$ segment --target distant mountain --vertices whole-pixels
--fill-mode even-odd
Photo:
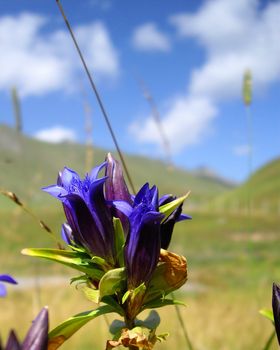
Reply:
[[[70,143],[53,144],[39,141],[17,133],[16,131],[6,126],[0,125],[0,187],[14,191],[25,199],[29,204],[42,205],[48,205],[53,202],[48,196],[40,191],[41,187],[55,183],[57,174],[59,170],[66,166],[74,169],[82,175],[85,171],[85,146],[80,144]],[[191,197],[189,204],[193,206],[202,204],[216,196],[232,188],[231,184],[212,175],[194,173],[177,168],[168,169],[166,165],[159,160],[150,159],[138,156],[124,155],[130,172],[136,188],[138,188],[147,181],[151,184],[157,184],[161,193],[172,193],[178,195],[182,195],[191,189]],[[98,164],[103,161],[108,150],[106,150],[94,147],[94,164]],[[0,203],[4,203],[1,199]]]
[[[204,165],[200,166],[191,171],[193,173],[191,174],[197,175],[201,177],[212,178],[217,180],[223,183],[227,186],[234,187],[236,187],[237,183],[231,180],[225,178],[220,175],[214,170],[206,166],[202,166]]]
[[[231,208],[235,207],[245,211],[249,202],[252,209],[255,213],[263,213],[280,214],[280,157],[270,162],[258,170],[243,184],[237,188],[221,195],[214,201],[214,205],[220,206],[226,208]]]

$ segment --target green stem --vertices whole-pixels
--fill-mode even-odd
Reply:
[[[272,344],[273,340],[275,336],[275,332],[274,329],[272,334],[271,334],[264,347],[263,350],[269,350]]]
[[[175,305],[175,308],[177,316],[178,319],[182,330],[189,350],[193,350],[194,349],[192,345],[191,341],[188,334],[186,326],[183,319],[178,305]],[[172,297],[174,300],[174,295],[172,292]]]

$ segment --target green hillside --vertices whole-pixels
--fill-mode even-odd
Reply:
[[[53,203],[49,197],[40,190],[41,187],[52,184],[56,181],[57,172],[65,166],[72,168],[82,174],[85,172],[85,146],[73,143],[53,144],[43,142],[17,134],[14,130],[2,125],[0,128],[0,187],[11,190],[21,196],[31,205],[40,205]],[[219,194],[231,188],[230,184],[213,176],[209,176],[194,174],[181,169],[177,169],[168,170],[165,164],[160,161],[137,156],[125,155],[125,158],[136,188],[143,184],[147,181],[151,184],[157,184],[161,193],[173,193],[179,195],[191,190],[192,205],[201,204]],[[107,151],[99,148],[94,148],[94,163],[98,164],[103,161]],[[4,203],[1,198],[0,203]]]
[[[219,196],[213,203],[218,206],[225,208],[225,209],[234,208],[241,210],[245,210],[250,202],[251,210],[256,214],[260,213],[267,214],[277,214],[280,210],[280,158],[279,158],[272,161],[261,168],[252,175],[251,178],[239,187],[232,190]]]

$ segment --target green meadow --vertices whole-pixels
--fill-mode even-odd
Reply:
[[[280,282],[280,225],[277,205],[279,189],[279,159],[260,170],[245,184],[235,188],[225,181],[214,177],[194,174],[178,169],[167,169],[164,163],[139,157],[127,156],[128,162],[136,187],[148,180],[159,185],[160,191],[179,195],[191,190],[191,194],[185,204],[185,212],[192,215],[193,219],[178,224],[173,236],[173,242],[170,249],[186,256],[188,263],[188,281],[176,296],[187,304],[180,308],[195,350],[232,350],[247,349],[262,350],[273,329],[272,325],[258,313],[261,308],[271,308],[271,287],[273,281]],[[23,336],[28,324],[42,306],[49,305],[51,329],[71,315],[96,307],[73,285],[69,285],[68,278],[75,276],[76,272],[48,261],[22,256],[19,252],[26,247],[54,247],[55,243],[51,235],[40,228],[37,221],[3,195],[0,200],[1,219],[0,224],[1,240],[0,251],[1,271],[12,275],[21,281],[20,285],[9,288],[9,297],[1,301],[2,307],[0,318],[1,335],[4,339],[12,326]],[[40,191],[41,187],[55,182],[57,171],[66,165],[83,173],[85,149],[81,146],[68,144],[57,146],[19,137],[12,147],[0,147],[2,167],[0,178],[2,188],[16,192],[38,217],[51,227],[57,239],[60,239],[60,226],[64,219],[62,210],[58,202]],[[106,340],[110,338],[106,322],[113,320],[112,316],[92,321],[61,348],[72,350],[104,349]],[[162,321],[159,332],[171,331],[168,340],[161,345],[161,349],[186,349],[185,340],[173,307],[167,307],[160,310]],[[105,156],[105,150],[94,150],[94,160],[97,165]],[[252,207],[249,212],[245,206],[249,185]],[[10,135],[10,143],[13,131],[1,127],[0,132]],[[275,339],[271,349],[278,349]],[[261,205],[262,197],[268,205]],[[233,206],[233,201],[239,201],[239,205]],[[262,209],[254,211],[254,206]]]

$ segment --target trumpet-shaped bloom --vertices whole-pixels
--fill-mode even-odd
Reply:
[[[21,345],[14,331],[13,330],[10,332],[8,340],[6,345],[5,350],[48,350],[48,326],[49,328],[48,319],[48,308],[43,308],[33,322],[22,344]],[[1,346],[0,344],[0,349],[2,349]]]
[[[0,297],[2,297],[6,296],[7,293],[6,288],[3,282],[13,284],[17,284],[17,283],[11,276],[4,274],[2,275],[0,275]]]
[[[123,212],[128,216],[130,224],[130,228],[125,247],[125,263],[127,271],[128,283],[128,289],[134,289],[142,283],[148,283],[155,268],[158,262],[160,251],[160,224],[164,216],[164,215],[158,212],[159,205],[158,198],[158,190],[155,186],[150,189],[148,184],[145,184],[136,195],[132,207],[128,205],[128,203],[116,201],[117,208]]]
[[[62,227],[62,234],[67,243],[73,241],[74,244],[84,247],[91,255],[99,256],[105,259],[110,263],[114,264],[114,231],[111,211],[108,206],[104,197],[103,188],[107,177],[97,178],[99,171],[107,164],[104,163],[95,168],[82,180],[76,172],[70,169],[65,167],[63,171],[58,175],[57,185],[53,185],[45,188],[43,190],[54,196],[62,202],[67,220],[67,224]]]

